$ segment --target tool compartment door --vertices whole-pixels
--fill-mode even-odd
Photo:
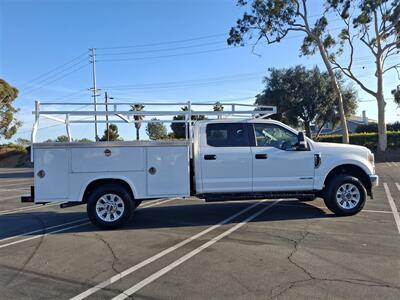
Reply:
[[[45,149],[34,149],[34,155],[35,159],[34,168],[35,201],[36,202],[50,202],[68,198],[69,184],[69,171],[68,173],[69,165],[69,154],[67,149],[57,149],[51,148]]]
[[[147,194],[150,196],[166,197],[171,196],[181,196],[179,197],[189,196],[190,192],[189,173],[189,152],[188,146],[173,146],[169,147],[147,147]]]

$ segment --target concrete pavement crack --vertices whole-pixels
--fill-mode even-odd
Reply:
[[[110,252],[113,257],[113,259],[111,267],[112,268],[114,272],[118,274],[120,272],[115,268],[115,264],[119,261],[119,259],[115,253],[113,248],[112,247],[110,243],[103,238],[97,233],[95,233],[95,236],[106,245]]]
[[[41,236],[38,243],[36,244],[34,249],[32,253],[27,257],[23,263],[22,267],[18,269],[18,271],[13,275],[10,278],[6,283],[5,286],[9,285],[24,271],[26,267],[36,254],[43,242],[45,236]],[[34,214],[30,213],[27,213],[31,216],[38,221],[39,225],[40,223],[41,234],[44,234],[46,230],[47,229],[45,224],[42,219],[38,216]]]
[[[296,240],[281,236],[276,236],[292,242],[294,247],[287,257],[287,260],[293,265],[300,270],[306,275],[307,279],[301,279],[288,282],[286,287],[277,294],[273,294],[274,290],[280,287],[282,285],[279,285],[271,289],[271,295],[268,299],[278,298],[298,284],[313,281],[339,282],[343,283],[348,284],[360,285],[370,287],[380,287],[387,288],[396,289],[400,291],[400,286],[393,286],[387,283],[381,282],[377,282],[360,279],[356,279],[350,278],[346,279],[330,278],[320,278],[315,276],[306,268],[295,262],[294,257],[297,252],[299,248],[300,243],[303,242],[310,233],[307,229],[311,224],[311,222],[308,222],[303,231],[300,238]]]

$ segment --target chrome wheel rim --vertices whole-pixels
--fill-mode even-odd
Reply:
[[[106,222],[114,222],[121,218],[125,209],[125,205],[121,197],[115,194],[105,194],[98,199],[96,205],[96,213],[98,217],[102,220]]]
[[[349,183],[345,183],[338,188],[336,195],[336,199],[339,206],[344,209],[347,210],[355,208],[359,203],[360,201],[361,195],[359,190],[358,187],[353,184]]]

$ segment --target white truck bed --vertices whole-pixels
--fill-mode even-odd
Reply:
[[[96,178],[122,179],[129,184],[136,199],[140,199],[164,197],[186,197],[190,195],[189,160],[189,141],[138,141],[136,142],[107,142],[85,143],[37,143],[33,144],[34,167],[35,203],[63,201],[70,202],[81,201],[86,188]],[[39,177],[44,173],[44,177]]]

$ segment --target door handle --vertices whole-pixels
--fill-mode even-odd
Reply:
[[[266,154],[256,154],[255,157],[257,159],[267,159],[268,157],[268,155]]]
[[[204,159],[207,160],[216,160],[216,155],[204,155]]]

